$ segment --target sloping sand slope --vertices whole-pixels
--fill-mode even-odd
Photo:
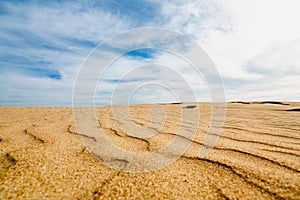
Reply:
[[[0,199],[51,199],[96,199],[110,197],[114,199],[118,197],[122,199],[265,199],[300,199],[300,103],[279,104],[270,102],[245,104],[245,102],[227,103],[227,113],[225,125],[218,143],[209,155],[204,158],[198,158],[198,153],[203,141],[210,122],[210,105],[205,103],[195,104],[189,104],[186,109],[194,109],[192,105],[196,105],[200,108],[201,114],[200,123],[196,138],[185,155],[167,167],[157,171],[139,174],[113,170],[103,164],[87,151],[81,142],[74,125],[71,108],[0,108]],[[97,108],[97,113],[101,128],[114,144],[128,151],[141,152],[149,152],[159,149],[168,143],[174,136],[179,128],[180,108],[187,105],[181,104],[161,105],[165,108],[168,117],[164,127],[159,133],[148,139],[140,139],[129,136],[119,128],[113,118],[110,107]],[[133,105],[129,110],[134,121],[141,126],[146,126],[151,120],[149,116],[150,105]],[[187,129],[189,124],[183,124]]]

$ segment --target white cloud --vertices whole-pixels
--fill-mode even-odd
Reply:
[[[286,41],[277,42],[271,45],[266,48],[256,56],[247,62],[245,66],[245,70],[266,76],[270,76],[275,78],[278,77],[290,75],[300,75],[300,39],[296,40]]]
[[[131,25],[126,17],[104,10],[100,8],[88,7],[83,8],[83,4],[76,2],[51,3],[17,2],[1,2],[2,8],[8,11],[0,16],[0,41],[1,48],[0,55],[2,59],[0,64],[1,78],[1,82],[0,87],[3,92],[0,101],[0,105],[71,105],[72,99],[73,84],[78,70],[84,59],[93,48],[88,42],[96,44],[108,37],[128,29]],[[46,77],[31,77],[31,72],[23,73],[28,69],[33,69],[37,71],[42,68],[37,64],[41,61],[46,61],[50,63],[46,68],[58,70],[63,79],[59,80],[52,80]],[[10,62],[19,58],[29,60],[30,64],[21,63],[19,67]],[[11,59],[5,62],[9,58]]]
[[[216,0],[212,1],[190,1],[186,3],[175,1],[169,1],[163,4],[163,13],[165,13],[165,26],[180,31],[189,35],[197,41],[207,52],[214,62],[225,82],[225,86],[228,100],[233,99],[237,99],[243,95],[247,101],[258,96],[262,96],[264,90],[268,93],[270,99],[277,98],[279,94],[276,87],[281,87],[277,84],[267,84],[267,81],[272,81],[276,78],[281,80],[288,79],[290,84],[285,84],[285,87],[294,88],[285,92],[286,98],[295,100],[294,89],[295,85],[300,85],[298,77],[289,75],[293,72],[299,74],[299,53],[300,43],[296,41],[300,40],[300,26],[298,26],[298,19],[300,19],[300,13],[298,9],[300,6],[300,2],[296,0],[245,0],[241,1],[237,0],[230,0],[226,1]],[[258,86],[255,90],[248,90],[253,82]],[[268,77],[266,80],[265,73],[256,73],[261,70],[267,72]],[[233,85],[227,82],[238,82]]]
[[[12,28],[24,30],[27,30],[47,39],[54,40],[56,36],[62,36],[68,38],[79,38],[99,42],[107,37],[129,28],[130,23],[126,17],[111,13],[102,9],[91,7],[84,9],[83,4],[76,2],[66,2],[59,5],[51,5],[50,2],[48,6],[41,4],[31,4],[24,6],[24,4],[7,4],[7,8],[11,13],[2,17],[3,20],[11,21],[8,23],[2,23],[1,26],[5,28]],[[58,41],[55,39],[54,43]]]
[[[185,34],[195,40],[208,54],[212,58],[224,81],[227,96],[227,100],[239,99],[248,100],[271,99],[300,100],[299,96],[296,92],[299,85],[300,61],[300,27],[298,23],[300,2],[296,0],[241,0],[164,1],[150,0],[142,3],[144,5],[154,1],[157,10],[153,20],[143,18],[142,13],[136,12],[136,19],[129,18],[121,13],[99,7],[84,7],[83,4],[66,2],[59,4],[9,3],[2,3],[9,12],[0,16],[1,20],[0,25],[1,55],[20,55],[34,62],[47,60],[52,63],[49,68],[57,69],[62,76],[63,80],[53,80],[45,78],[33,78],[19,72],[12,71],[9,65],[3,65],[0,70],[7,69],[2,75],[1,86],[6,95],[1,96],[1,102],[12,100],[15,93],[26,96],[27,102],[38,100],[41,92],[48,90],[46,95],[50,103],[60,101],[55,97],[61,95],[63,102],[70,100],[74,80],[78,69],[84,59],[93,47],[89,42],[95,44],[121,32],[137,26],[137,21],[140,21],[140,26],[157,26],[171,29]],[[198,94],[198,100],[208,101],[207,89],[205,83],[199,77],[195,76],[187,63],[170,54],[162,53],[151,60],[137,60],[124,57],[118,60],[118,63],[107,71],[106,78],[111,79],[116,79],[125,74],[136,66],[151,62],[171,67],[183,76]],[[124,46],[146,40],[148,36],[138,35],[132,39],[124,40]],[[115,87],[114,83],[104,82],[107,92]],[[99,59],[106,59],[114,55],[103,54]],[[42,48],[43,44],[58,48],[56,50],[49,48]],[[165,37],[167,42],[168,36],[157,33],[158,37]],[[140,74],[139,77],[147,78],[147,74]],[[107,102],[106,98],[102,98],[103,102]],[[150,90],[145,89],[140,91],[145,92]],[[138,5],[133,7],[138,10]],[[31,86],[31,91],[26,93]],[[173,85],[179,88],[180,85]]]
[[[2,96],[1,95],[0,104],[4,105],[15,106],[45,106],[54,105],[58,106],[69,105],[72,99],[72,85],[67,81],[60,81],[54,80],[47,78],[36,78],[25,76],[21,74],[11,73],[7,73],[0,79],[0,83],[2,90],[2,94],[6,94]]]
[[[195,71],[191,65],[176,55],[162,51],[157,51],[156,57],[144,59],[134,59],[130,57],[121,57],[109,66],[103,75],[100,82],[97,93],[98,102],[106,99],[110,99],[112,94],[117,95],[118,104],[122,103],[125,104],[129,99],[125,97],[139,87],[143,85],[143,89],[136,91],[139,93],[136,97],[135,102],[140,103],[151,103],[151,100],[155,99],[159,99],[164,102],[170,101],[170,97],[174,101],[174,97],[167,95],[161,95],[162,91],[166,91],[164,87],[153,87],[154,82],[159,85],[163,84],[164,86],[169,88],[181,98],[181,101],[192,101],[193,96],[189,90],[190,87],[195,93],[195,97],[202,100],[206,92],[206,87],[200,76],[197,76]],[[121,81],[120,85],[114,80],[119,80]],[[143,100],[140,99],[143,95]],[[156,88],[155,92],[153,88]]]

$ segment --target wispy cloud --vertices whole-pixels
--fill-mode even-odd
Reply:
[[[0,88],[2,92],[0,99],[0,105],[71,105],[72,99],[73,84],[81,64],[92,49],[107,38],[132,28],[137,28],[145,26],[153,26],[172,29],[180,32],[197,41],[199,45],[203,47],[216,65],[223,79],[227,100],[251,100],[274,99],[299,101],[300,97],[297,93],[297,88],[300,84],[299,80],[299,67],[300,29],[297,21],[300,17],[298,10],[299,4],[298,0],[285,0],[271,1],[248,0],[242,1],[234,0],[222,1],[218,0],[184,1],[133,0],[117,1],[112,0],[104,1],[69,1],[0,1]],[[140,84],[144,82],[158,80],[157,72],[151,69],[150,64],[159,64],[168,66],[181,74],[197,94],[197,100],[209,101],[209,95],[204,81],[195,77],[190,65],[171,53],[148,49],[143,49],[129,52],[116,61],[109,69],[99,84],[102,88],[96,96],[97,101],[102,105],[108,104],[113,90],[119,84],[123,84],[125,93],[125,86],[131,83]],[[135,97],[134,103],[154,101],[154,94],[160,96],[162,101],[175,100],[168,95],[164,95],[165,88],[150,85],[139,90]],[[135,77],[123,79],[121,74],[125,74],[138,67],[146,64],[150,66],[146,74],[142,71]],[[131,44],[136,40],[146,40],[142,36],[138,36],[124,42]],[[175,81],[171,84],[184,94],[185,90]],[[116,48],[121,44],[116,44],[108,48]],[[114,53],[110,49],[107,54]]]
[[[94,7],[95,2],[90,2],[86,4],[70,1],[48,2],[24,1],[1,1],[0,6],[1,10],[0,35],[0,71],[3,77],[1,87],[2,91],[6,91],[1,98],[1,105],[11,104],[18,101],[20,105],[70,105],[72,97],[72,90],[73,84],[77,71],[83,60],[87,55],[96,45],[107,37],[128,29],[131,25],[126,16],[119,12],[115,13],[111,10],[99,7]],[[48,93],[44,100],[35,101],[34,99],[43,99],[39,96],[44,93]],[[56,97],[53,101],[49,96]],[[25,87],[21,87],[28,84],[31,86]],[[12,94],[18,93],[17,97]]]

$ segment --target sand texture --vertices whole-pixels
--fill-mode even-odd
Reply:
[[[167,118],[162,129],[152,137],[146,139],[142,139],[128,135],[118,127],[111,111],[111,107],[96,108],[100,127],[113,144],[127,151],[145,153],[152,152],[158,150],[170,142],[175,136],[181,126],[188,130],[191,125],[187,122],[180,124],[180,109],[196,109],[192,106],[200,108],[200,118],[196,137],[184,155],[165,168],[151,172],[143,173],[131,173],[112,169],[103,164],[85,148],[74,123],[71,108],[18,108],[0,107],[0,199],[300,199],[300,103],[260,102],[233,102],[227,104],[226,121],[220,137],[217,144],[206,158],[198,158],[199,150],[202,146],[210,121],[211,107],[208,103],[170,104],[161,105],[167,114]],[[134,105],[129,108],[130,115],[135,123],[142,127],[151,123],[150,112],[152,105]],[[182,136],[183,141],[189,139]]]

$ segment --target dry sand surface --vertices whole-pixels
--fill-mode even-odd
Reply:
[[[75,127],[71,108],[18,108],[0,107],[0,199],[147,199],[300,199],[300,103],[253,102],[249,104],[245,102],[227,103],[227,112],[225,124],[218,143],[206,158],[199,158],[198,154],[203,142],[209,125],[211,108],[210,104],[202,103],[189,105],[197,105],[201,113],[196,138],[186,153],[173,163],[162,169],[145,173],[131,173],[112,169],[103,164],[84,147]],[[180,109],[196,109],[192,107],[184,108],[187,104],[162,104],[167,114],[167,118],[164,127],[155,135],[147,139],[141,139],[129,136],[118,127],[112,115],[110,107],[97,108],[97,115],[101,128],[114,144],[128,151],[148,153],[159,149],[170,142],[180,127]],[[129,110],[134,122],[141,126],[147,126],[151,120],[149,116],[150,105],[132,105]],[[181,125],[188,129],[189,123]]]

